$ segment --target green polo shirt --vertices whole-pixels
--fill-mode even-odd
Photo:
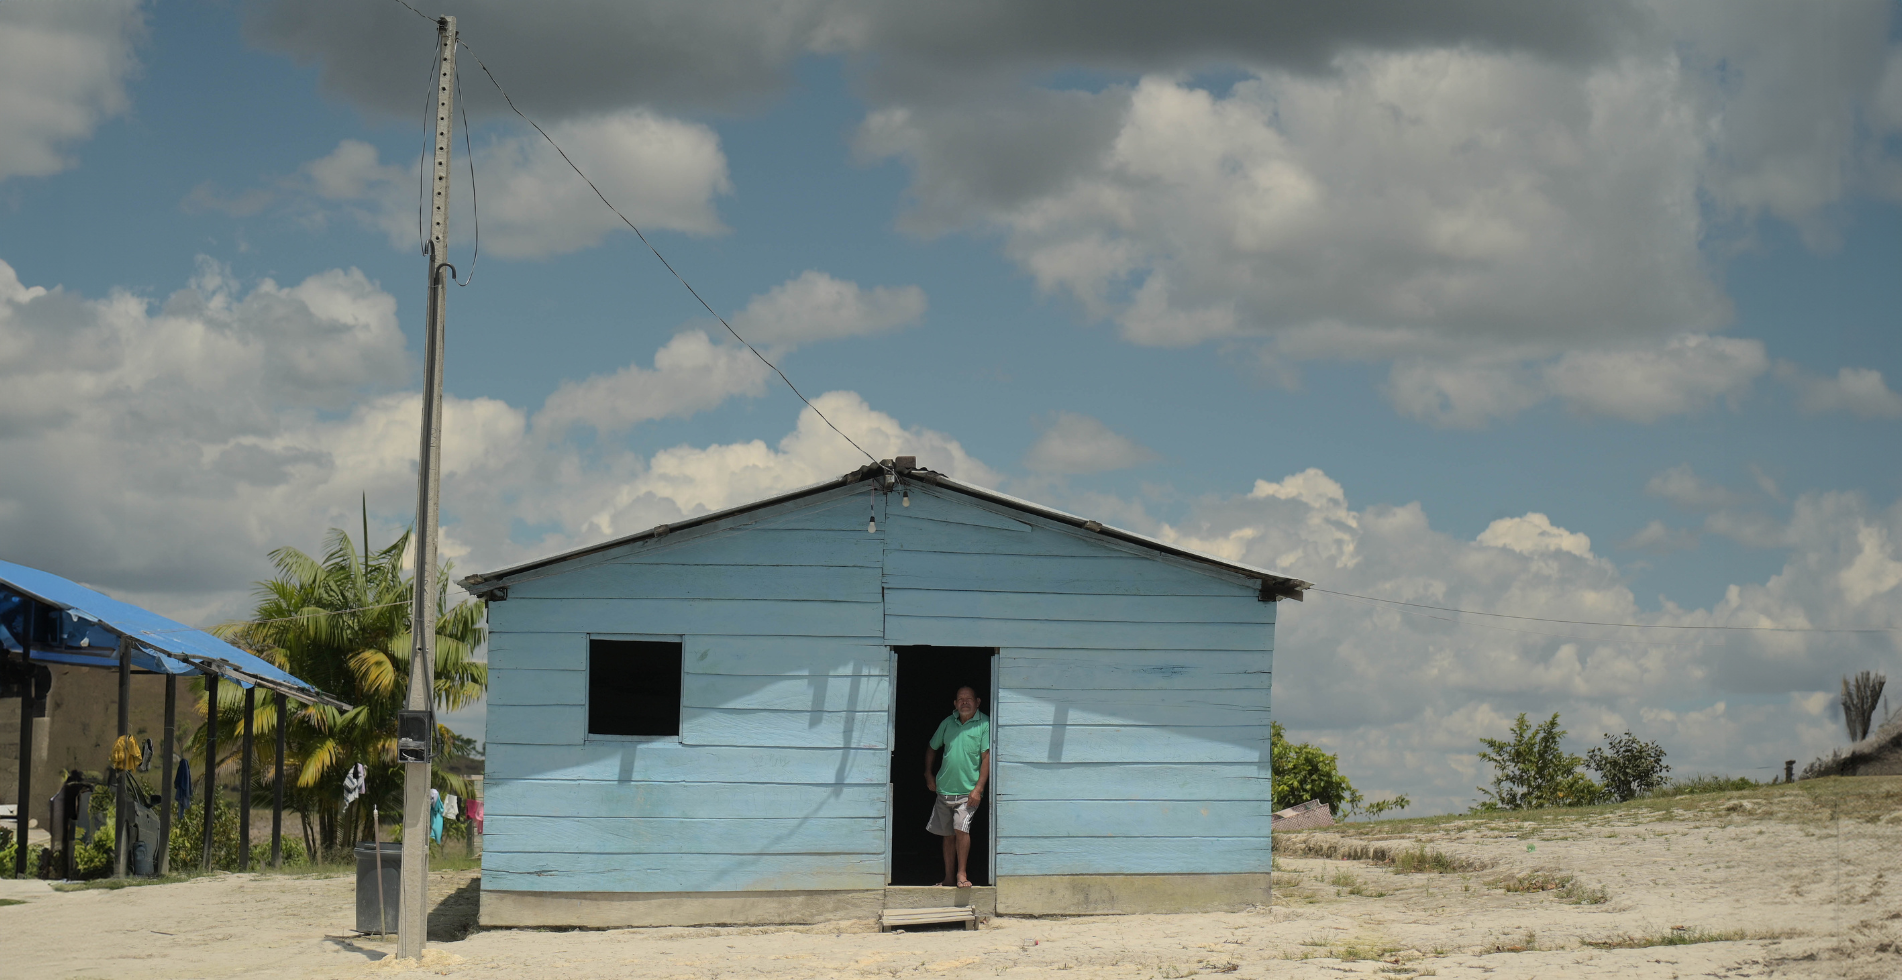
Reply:
[[[980,711],[974,714],[969,722],[960,723],[955,711],[942,722],[930,740],[929,747],[934,750],[943,749],[941,764],[936,777],[939,794],[956,796],[968,794],[976,787],[982,753],[989,751],[989,719]]]

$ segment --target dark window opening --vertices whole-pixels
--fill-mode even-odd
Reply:
[[[944,879],[941,839],[926,830],[935,798],[924,783],[924,753],[939,724],[954,711],[953,701],[959,686],[972,686],[982,699],[981,709],[996,725],[995,692],[991,687],[991,664],[997,650],[988,648],[902,646],[894,648],[897,655],[891,759],[892,843],[888,881],[894,885],[933,885]],[[991,782],[971,828],[972,844],[966,871],[971,881],[979,885],[993,885],[990,862],[998,758],[993,753]]]
[[[588,734],[593,735],[646,736],[678,736],[680,732],[682,668],[682,644],[678,642],[591,639],[589,657]]]

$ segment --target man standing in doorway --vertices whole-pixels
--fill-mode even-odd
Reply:
[[[981,700],[968,685],[955,691],[954,712],[941,723],[926,748],[925,785],[938,796],[926,829],[943,838],[944,886],[971,887],[967,874],[971,822],[981,804],[990,769],[989,720],[979,709]],[[942,749],[942,766],[937,759]]]

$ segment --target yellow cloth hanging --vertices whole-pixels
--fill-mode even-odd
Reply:
[[[137,741],[129,734],[118,738],[113,748],[111,758],[112,769],[123,771],[135,770],[140,763],[142,755]]]

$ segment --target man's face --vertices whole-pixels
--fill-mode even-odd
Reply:
[[[979,706],[980,700],[971,688],[967,687],[959,689],[956,693],[954,701],[954,707],[961,720],[967,720],[975,713]]]

